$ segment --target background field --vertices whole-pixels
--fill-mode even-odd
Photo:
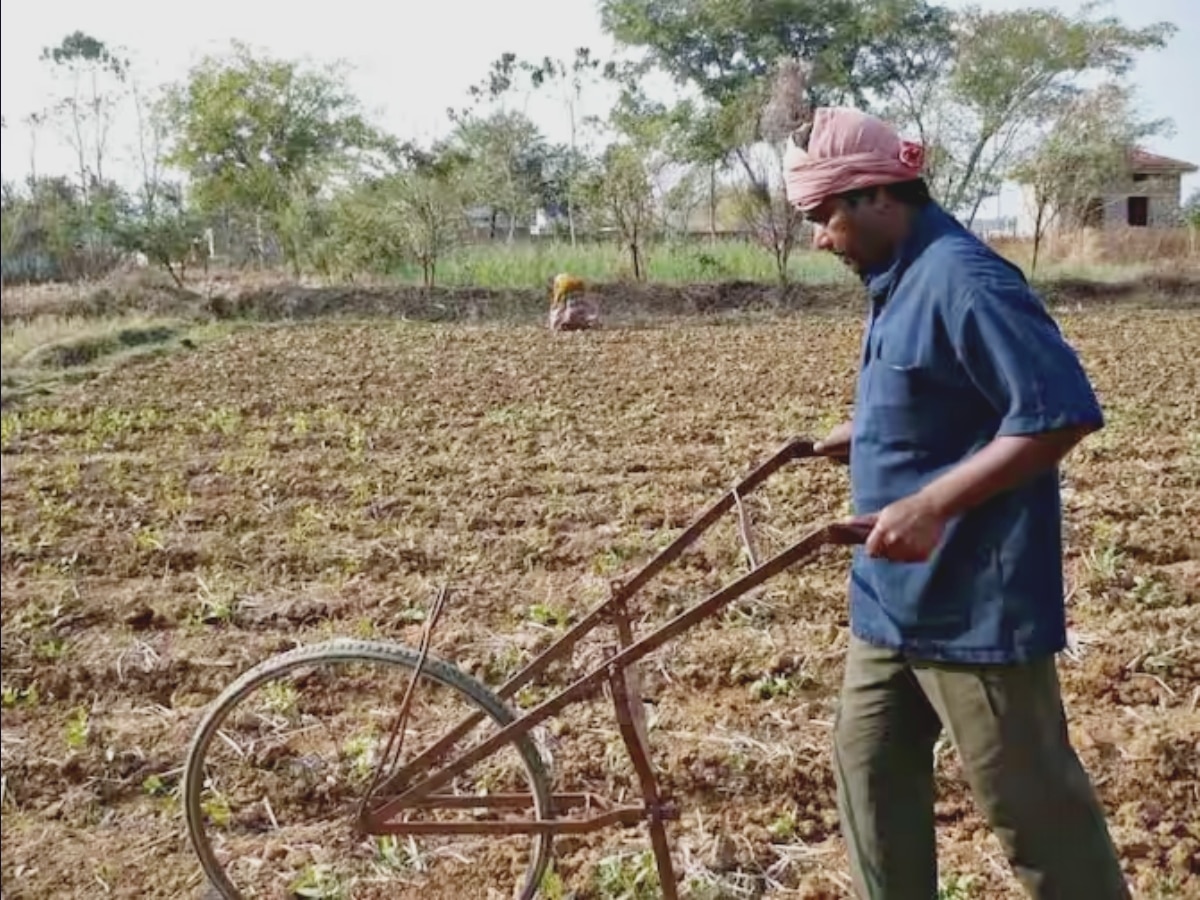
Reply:
[[[204,706],[239,671],[277,651],[337,634],[416,641],[413,610],[427,604],[444,578],[456,590],[434,650],[493,685],[548,642],[559,627],[603,597],[607,579],[640,563],[788,436],[823,432],[849,409],[861,310],[843,287],[791,291],[728,286],[605,288],[611,327],[597,333],[552,336],[540,326],[543,294],[355,294],[357,317],[251,324],[214,316],[211,302],[172,295],[118,313],[85,297],[42,297],[54,315],[19,319],[6,298],[5,360],[42,376],[76,370],[87,380],[39,397],[34,378],[3,414],[3,883],[6,897],[199,897],[199,870],[186,844],[176,790],[186,742]],[[1141,898],[1200,897],[1200,615],[1200,368],[1194,288],[1106,295],[1094,285],[1052,295],[1104,401],[1110,424],[1071,457],[1064,473],[1073,651],[1061,663],[1073,735],[1099,788],[1126,868]],[[844,551],[834,551],[783,576],[653,658],[644,672],[660,779],[685,810],[670,832],[693,896],[847,896],[827,750],[846,640]],[[947,750],[939,755],[939,822],[946,898],[1019,896]],[[752,508],[769,551],[808,525],[846,511],[845,472],[817,463],[784,474]],[[558,875],[580,897],[623,897],[647,863],[637,829],[560,842]],[[606,706],[571,711],[556,755],[561,788],[616,792],[633,786],[627,768],[610,751],[617,734]],[[723,530],[645,597],[648,627],[744,567],[732,529]],[[300,318],[322,295],[262,288],[239,311]],[[108,349],[91,359],[62,358],[53,348],[80,344],[80,326]],[[398,310],[424,317],[442,300],[462,322],[395,321]],[[114,352],[172,348],[111,367],[91,365]],[[390,317],[365,317],[389,302]],[[721,315],[684,316],[699,306]]]

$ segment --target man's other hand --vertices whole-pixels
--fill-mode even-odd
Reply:
[[[852,422],[848,421],[837,426],[824,438],[814,443],[814,451],[817,455],[824,456],[842,463],[849,463],[851,448]]]
[[[940,542],[945,529],[946,519],[926,496],[919,493],[908,496],[888,505],[877,514],[855,518],[854,523],[870,524],[872,528],[865,543],[866,552],[874,558],[884,558],[894,562],[922,562],[927,561]]]

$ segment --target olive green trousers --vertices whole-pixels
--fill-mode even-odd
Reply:
[[[944,727],[958,753],[972,793],[997,837],[1017,878],[1035,900],[1126,900],[1130,897],[1100,804],[1068,737],[1054,657],[1023,664],[978,666],[920,662],[852,638],[835,730],[834,761],[841,829],[848,847],[854,885],[860,900],[937,900],[938,884],[934,818],[934,746]]]

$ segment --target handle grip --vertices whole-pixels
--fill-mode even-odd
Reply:
[[[815,450],[815,441],[807,438],[794,438],[789,443],[789,451],[792,459],[802,459],[814,457],[818,455]]]
[[[839,522],[828,525],[829,542],[840,545],[855,545],[864,544],[872,530],[873,525],[869,523],[847,522]]]
[[[816,446],[817,441],[807,438],[794,438],[788,446],[791,459],[824,458],[844,463],[848,461],[848,449],[846,457],[834,453],[817,451]]]

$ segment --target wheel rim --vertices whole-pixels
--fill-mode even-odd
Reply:
[[[549,859],[550,836],[356,836],[350,823],[371,778],[411,675],[412,653],[405,648],[357,643],[274,660],[240,678],[214,705],[196,733],[184,780],[189,838],[212,885],[226,898],[290,895],[318,897],[447,897],[484,896],[532,898]],[[429,660],[416,691],[403,754],[406,761],[445,733],[467,713],[481,708],[488,716],[455,750],[474,745],[511,719],[511,714],[484,686],[437,660]],[[548,818],[550,812],[544,772],[530,740],[504,747],[451,785],[451,793],[514,792],[531,794],[532,806],[522,817]],[[407,812],[405,820],[478,818],[468,810]]]

